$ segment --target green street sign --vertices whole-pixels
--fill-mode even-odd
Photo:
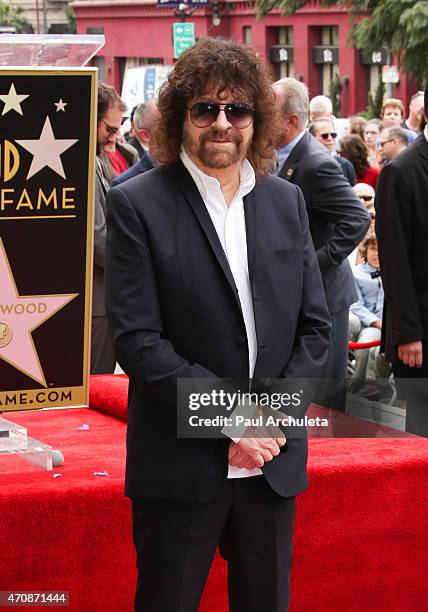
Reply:
[[[195,23],[173,23],[173,35],[174,57],[176,59],[188,48],[192,46],[195,42]]]

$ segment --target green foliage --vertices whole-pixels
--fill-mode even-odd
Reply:
[[[12,26],[16,28],[17,33],[21,33],[27,31],[29,23],[23,16],[23,11],[22,7],[18,6],[13,6],[11,0],[0,0],[0,24],[6,26]]]
[[[351,32],[351,40],[355,47],[371,52],[386,47],[398,58],[408,75],[420,81],[428,81],[428,0],[320,0],[321,6],[326,7],[336,5],[342,5],[348,8],[351,21],[353,25]],[[264,16],[275,8],[279,8],[285,15],[291,15],[304,6],[308,5],[312,0],[256,0],[257,17]],[[361,13],[368,15],[361,19]]]
[[[385,86],[380,78],[373,95],[370,92],[368,95],[368,101],[367,112],[365,118],[367,119],[376,118],[380,118],[381,112],[385,91]]]
[[[340,97],[343,89],[343,85],[339,75],[337,73],[330,82],[329,89],[329,96],[332,102],[333,110],[333,116],[340,117],[341,102]]]
[[[69,28],[69,30],[71,34],[75,34],[77,30],[76,25],[76,23],[73,10],[71,6],[67,6],[65,9],[65,12]]]

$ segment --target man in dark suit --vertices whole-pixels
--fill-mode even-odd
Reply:
[[[306,131],[309,112],[309,99],[306,86],[292,77],[275,82],[274,87],[281,120],[281,136],[278,154],[279,166],[278,176],[299,186],[304,194],[309,220],[310,230],[323,280],[327,303],[332,321],[332,332],[329,355],[324,374],[326,378],[337,381],[337,387],[343,389],[330,399],[329,406],[339,410],[345,410],[346,396],[344,389],[347,372],[349,306],[357,300],[355,284],[347,257],[364,237],[370,224],[370,217],[336,163],[322,145]]]
[[[131,123],[133,131],[133,135],[128,142],[138,151],[138,157],[141,159],[148,151],[155,126],[158,119],[158,111],[156,103],[154,99],[153,99],[135,106],[131,115]]]
[[[152,140],[156,123],[159,117],[159,112],[154,100],[150,100],[149,102],[139,105],[135,111],[134,116],[134,120],[136,135],[129,142],[134,145],[139,144],[138,150],[140,159],[127,170],[116,177],[112,182],[112,186],[118,185],[126,180],[153,168],[155,164],[150,152],[150,143]]]
[[[382,169],[378,183],[375,202],[376,212],[376,224],[381,272],[385,294],[384,324],[383,328],[386,356],[390,360],[401,398],[406,400],[406,430],[419,435],[428,436],[428,359],[426,341],[428,334],[428,253],[427,245],[428,227],[427,203],[428,183],[428,129],[426,128],[412,144]],[[428,118],[428,90],[425,89],[424,113]]]
[[[104,83],[100,82],[98,88],[97,110],[98,114],[97,137],[97,151],[95,181],[94,220],[94,251],[93,274],[91,348],[91,363],[90,370],[92,374],[114,373],[116,362],[107,321],[105,306],[104,266],[105,260],[106,223],[106,198],[109,187],[109,181],[105,175],[103,165],[100,159],[100,154],[107,145],[114,144],[116,137],[121,125],[123,114],[126,109],[125,105],[114,89]]]
[[[133,177],[143,173],[149,170],[153,169],[154,165],[148,151],[144,151],[140,159],[127,170],[116,177],[112,182],[111,187],[116,186]]]
[[[226,429],[213,439],[177,437],[177,416],[185,417],[184,408],[177,405],[177,379],[186,379],[189,384],[200,385],[201,379],[223,385],[223,378],[247,379],[318,377],[324,368],[329,338],[329,319],[301,190],[273,176],[263,176],[264,160],[270,158],[277,129],[273,121],[274,98],[267,69],[250,49],[224,39],[203,39],[181,54],[159,96],[160,120],[156,137],[157,168],[111,189],[108,198],[107,274],[107,307],[118,361],[130,378],[127,448],[126,494],[132,498],[134,534],[139,572],[135,609],[156,612],[196,612],[217,543],[229,564],[229,597],[231,610],[286,612],[288,605],[294,496],[306,487],[307,440],[270,435],[261,438],[249,431],[231,440]]]

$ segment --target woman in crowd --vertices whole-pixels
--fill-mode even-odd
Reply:
[[[375,188],[376,186],[380,170],[376,167],[371,166],[368,160],[368,151],[366,146],[362,139],[356,135],[347,135],[342,138],[340,142],[340,154],[347,159],[353,164],[357,179],[357,183],[365,183]]]
[[[364,141],[368,150],[368,160],[371,166],[379,166],[377,155],[377,142],[380,136],[380,134],[383,128],[383,124],[381,120],[376,118],[373,118],[368,121],[365,127],[364,136]]]
[[[367,124],[367,120],[360,116],[353,116],[349,118],[347,133],[349,135],[353,134],[359,136],[363,141],[364,139],[365,128]]]

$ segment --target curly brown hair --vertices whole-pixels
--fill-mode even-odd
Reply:
[[[266,174],[266,160],[272,158],[275,146],[278,141],[279,131],[270,74],[267,67],[250,48],[230,40],[219,38],[206,38],[200,40],[181,55],[159,92],[158,104],[160,115],[151,149],[158,161],[164,164],[172,163],[179,159],[185,115],[190,102],[199,98],[208,92],[216,92],[218,95],[228,91],[235,96],[243,96],[243,101],[252,105],[255,109],[253,123],[254,134],[247,155],[248,159],[258,176]]]
[[[360,178],[364,176],[366,172],[370,167],[368,160],[368,150],[362,139],[356,135],[345,135],[340,141],[340,155],[348,159],[353,164],[357,178]]]

